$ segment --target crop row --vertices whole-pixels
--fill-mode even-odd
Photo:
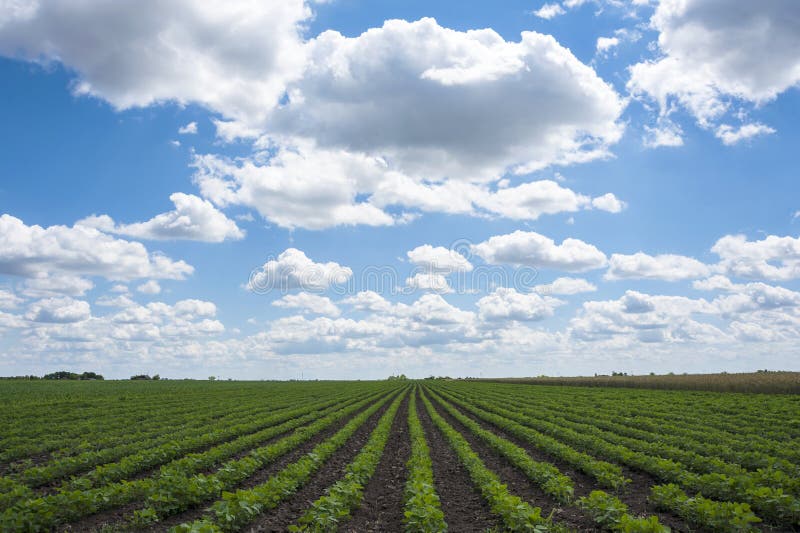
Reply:
[[[471,397],[467,404],[471,406],[479,406],[497,415],[517,422],[522,425],[544,431],[556,438],[591,452],[633,467],[668,482],[673,481],[689,490],[706,494],[724,501],[703,500],[704,507],[714,507],[716,512],[723,513],[729,502],[738,504],[742,514],[750,513],[748,503],[756,508],[762,516],[770,518],[774,523],[795,523],[798,515],[795,500],[778,488],[745,486],[732,484],[730,478],[719,474],[698,475],[688,471],[683,465],[670,460],[651,456],[609,443],[591,435],[585,435],[538,418],[535,410],[527,410],[516,407],[509,409],[496,405],[491,401]],[[690,519],[700,526],[709,527],[704,521],[714,513],[691,514]],[[672,510],[677,513],[677,503],[673,502],[676,507]],[[510,406],[506,400],[503,405]],[[670,503],[665,501],[662,507]]]
[[[764,481],[794,490],[799,486],[796,481],[797,467],[792,463],[779,457],[793,457],[798,455],[796,447],[770,441],[770,452],[777,452],[778,457],[773,457],[759,450],[757,445],[741,443],[741,439],[732,439],[738,450],[717,444],[711,445],[706,441],[709,435],[715,439],[715,443],[731,441],[728,434],[704,427],[705,440],[699,441],[694,438],[698,432],[691,433],[685,430],[685,424],[678,426],[672,425],[661,419],[658,424],[653,424],[645,431],[641,427],[612,421],[613,413],[609,411],[587,406],[567,404],[563,401],[546,402],[539,398],[534,399],[522,394],[504,394],[495,390],[484,390],[483,395],[504,400],[511,399],[535,409],[548,417],[556,417],[563,421],[594,425],[617,434],[643,440],[662,442],[695,454],[696,459],[686,459],[687,455],[680,459],[689,464],[695,463],[701,468],[718,459],[738,463],[734,465],[718,465],[722,468],[735,468],[737,474],[742,473],[740,464],[744,461],[763,471],[759,473]],[[748,450],[748,454],[742,454],[741,448]],[[676,436],[670,438],[669,432]],[[790,478],[795,478],[794,484]],[[776,468],[779,472],[773,473]]]
[[[440,416],[424,393],[420,394],[427,412],[433,423],[440,431],[467,471],[474,485],[480,492],[489,505],[493,513],[500,517],[505,527],[511,531],[559,531],[563,529],[546,518],[541,516],[541,508],[532,506],[517,496],[510,493],[495,473],[488,469],[479,457],[472,449],[464,437]]]
[[[226,429],[208,430],[190,439],[188,435],[172,434],[170,439],[164,445],[152,447],[142,446],[142,451],[129,455],[119,462],[103,464],[82,477],[72,479],[61,488],[62,491],[77,490],[85,490],[114,481],[167,462],[183,455],[188,451],[219,442],[237,435],[255,431],[324,407],[331,401],[285,411],[280,410],[265,418],[261,413],[254,414],[255,422],[240,424]],[[0,511],[20,501],[35,498],[34,492],[27,486],[16,481],[8,479],[0,479]],[[58,460],[45,467],[38,467],[33,471],[38,473],[40,483],[45,474],[50,474],[53,478],[69,472],[75,465],[69,460],[62,462]],[[90,456],[86,461],[98,459]],[[59,471],[59,467],[65,470]]]
[[[534,461],[525,450],[490,431],[484,429],[476,422],[453,407],[435,393],[431,392],[431,395],[443,409],[461,423],[472,433],[479,437],[498,453],[519,469],[545,492],[556,500],[564,504],[572,503],[573,499],[572,480],[563,474],[552,464]],[[579,500],[579,505],[588,510],[599,524],[612,531],[623,531],[629,533],[664,533],[670,531],[654,516],[641,518],[630,515],[626,505],[617,498],[602,491],[596,490],[589,497]]]
[[[460,383],[458,389],[468,390],[495,391],[536,400],[537,405],[549,404],[575,410],[593,410],[598,409],[624,416],[648,417],[654,421],[668,420],[685,427],[718,430],[731,437],[752,436],[761,444],[767,445],[800,437],[800,421],[795,415],[799,407],[797,397],[781,395],[777,396],[655,391],[636,391],[621,389],[589,389],[570,387],[537,387],[497,384]]]
[[[451,396],[453,401],[474,415],[487,421],[515,435],[536,445],[536,440],[530,441],[531,430],[535,436],[541,435],[522,424],[530,417],[521,416],[517,418],[514,413],[497,407],[489,407],[497,412],[485,411],[463,400]],[[611,520],[615,522],[628,519],[621,519],[620,506],[606,497],[603,501],[607,504],[608,511],[612,516]],[[696,514],[686,518],[691,522],[701,527],[709,527],[709,524],[705,522],[706,516],[700,514]],[[717,509],[727,508],[728,503],[706,500],[706,506]],[[678,514],[676,508],[669,508],[666,502],[660,506]],[[749,508],[744,503],[744,507],[749,513]],[[568,445],[560,445],[571,450]],[[597,497],[593,500],[597,502],[601,498]],[[566,454],[567,459],[571,454]],[[511,418],[516,418],[517,422]]]
[[[156,476],[132,481],[123,481],[88,490],[65,490],[52,495],[22,501],[0,514],[0,530],[31,531],[48,530],[53,526],[155,495],[176,494],[182,487],[191,486],[201,479],[213,476],[191,476],[196,472],[253,445],[256,439],[263,441],[300,425],[317,420],[309,426],[301,428],[279,443],[290,439],[297,440],[297,435],[306,435],[311,431],[319,431],[374,399],[374,395],[346,407],[335,406],[323,411],[317,411],[263,431],[253,435],[232,441],[199,454],[191,454],[164,466]],[[227,465],[229,469],[221,468],[220,472],[239,471],[236,463]],[[326,414],[329,410],[339,408],[332,413]],[[170,500],[162,495],[161,500]]]
[[[138,526],[149,524],[162,518],[179,512],[217,497],[224,491],[232,489],[255,473],[314,437],[317,434],[376,400],[374,395],[362,400],[317,419],[307,426],[301,427],[289,435],[265,446],[252,450],[244,457],[226,462],[215,473],[194,475],[175,469],[168,469],[159,476],[159,482],[148,495],[144,503],[144,507],[134,512],[132,519],[133,523]],[[378,403],[387,401],[389,396],[384,396]]]
[[[557,423],[539,418],[535,410],[522,408],[512,401],[513,411],[494,406],[495,413],[503,411],[517,417],[523,417],[525,424],[587,451],[638,469],[669,483],[676,483],[688,489],[720,500],[749,503],[763,518],[769,518],[777,522],[800,523],[800,500],[778,487],[759,485],[758,480],[746,474],[733,476],[720,473],[696,474],[685,465],[679,462],[653,455],[601,438],[590,432],[571,429],[561,421]],[[624,438],[611,435],[605,436],[620,443]],[[486,407],[485,401],[474,399],[474,403]]]
[[[621,432],[607,430],[597,427],[597,416],[575,417],[581,420],[577,422],[562,416],[559,410],[547,408],[538,405],[533,407],[515,397],[489,395],[483,396],[500,400],[509,405],[520,408],[529,413],[535,412],[540,417],[546,418],[549,423],[565,429],[571,429],[584,435],[593,435],[607,442],[624,446],[631,450],[675,461],[681,464],[685,469],[702,474],[720,474],[732,479],[739,485],[748,486],[768,486],[781,488],[796,494],[800,488],[800,479],[779,469],[763,468],[751,473],[739,465],[680,448],[662,438],[652,438],[630,437]]]
[[[222,492],[222,498],[210,507],[206,516],[199,520],[173,528],[174,532],[225,531],[235,531],[242,528],[264,512],[275,507],[282,501],[296,492],[364,423],[388,401],[392,395],[388,395],[354,417],[341,429],[328,439],[315,446],[313,450],[268,479],[265,483],[249,489],[241,489],[234,492]],[[398,396],[394,401],[399,403],[402,397]]]
[[[799,407],[792,397],[725,395],[713,393],[690,393],[629,391],[592,389],[587,391],[570,387],[535,388],[535,394],[531,394],[532,389],[528,387],[498,385],[494,387],[480,387],[480,391],[495,391],[527,398],[539,405],[553,405],[578,412],[587,410],[629,417],[645,418],[658,423],[665,422],[678,424],[682,427],[720,432],[725,439],[751,439],[753,444],[770,447],[783,441],[790,441],[800,436],[800,421],[794,417]],[[796,449],[797,445],[785,446],[785,450]],[[744,412],[749,409],[753,411],[749,416]],[[759,401],[749,401],[752,397]]]
[[[221,418],[200,417],[193,423],[180,428],[159,427],[152,438],[133,439],[128,444],[89,451],[76,455],[56,459],[44,465],[32,467],[11,478],[31,487],[37,487],[97,465],[101,465],[78,480],[69,484],[74,488],[85,488],[122,478],[143,469],[157,465],[189,450],[208,445],[242,433],[254,431],[280,420],[282,412],[289,413],[296,411],[288,404],[247,412],[245,417],[238,409]],[[264,417],[265,413],[280,415]],[[120,463],[110,463],[124,457]],[[148,450],[144,456],[139,450]],[[214,426],[214,430],[209,431],[209,426]]]
[[[6,460],[18,459],[33,454],[55,451],[54,458],[101,450],[138,440],[152,434],[166,433],[165,428],[174,428],[184,421],[201,417],[211,420],[233,413],[263,408],[263,402],[257,398],[250,398],[243,401],[228,398],[199,409],[197,404],[176,407],[168,405],[155,406],[149,409],[131,410],[131,416],[126,416],[111,414],[93,418],[89,415],[80,423],[74,423],[61,427],[56,423],[49,423],[49,414],[36,424],[39,431],[26,436],[9,439],[3,446],[2,457]]]
[[[353,460],[346,468],[344,477],[335,483],[301,515],[296,524],[289,527],[289,531],[297,532],[302,531],[322,532],[335,531],[341,521],[347,520],[352,510],[356,509],[362,501],[365,486],[372,477],[382,456],[397,411],[406,393],[396,399],[377,424],[368,441]]]
[[[407,463],[408,477],[405,487],[404,496],[404,521],[407,533],[428,533],[443,532],[447,529],[439,498],[434,485],[434,480],[429,448],[425,436],[417,411],[416,390],[411,393],[409,401],[408,424],[411,443],[411,456]]]
[[[440,390],[443,395],[478,418],[494,425],[525,442],[572,466],[597,480],[600,485],[617,490],[621,489],[630,481],[623,476],[621,467],[595,458],[579,451],[551,437],[526,426],[515,420],[490,411],[482,409],[459,398],[446,393]]]

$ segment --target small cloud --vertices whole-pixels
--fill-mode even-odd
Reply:
[[[730,146],[759,135],[773,134],[776,130],[768,126],[761,123],[749,123],[741,126],[737,129],[727,124],[723,124],[718,127],[715,134],[718,138],[722,140],[723,144]]]
[[[530,12],[534,15],[540,18],[546,19],[548,20],[565,13],[565,11],[561,5],[554,3],[544,4],[540,9]]]
[[[596,45],[596,52],[601,55],[605,55],[609,51],[614,48],[618,46],[620,42],[619,38],[615,37],[598,37]]]
[[[136,287],[137,291],[144,294],[155,295],[161,293],[161,288],[158,282],[154,280],[150,280]]]
[[[619,213],[628,206],[624,201],[620,200],[612,193],[607,193],[603,195],[592,199],[592,206],[597,209],[612,213]]]
[[[193,121],[179,128],[178,133],[182,135],[191,134],[195,134],[198,132],[197,123]]]
[[[181,145],[180,141],[176,140],[169,140],[170,144],[175,147],[180,147]]]
[[[648,148],[653,148],[665,146],[668,147],[678,147],[683,145],[682,129],[678,125],[671,122],[665,122],[654,127],[645,126],[645,135],[643,139],[644,146]]]

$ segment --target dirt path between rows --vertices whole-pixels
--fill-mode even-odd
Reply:
[[[455,533],[480,532],[499,527],[500,523],[497,517],[492,514],[489,506],[473,484],[468,473],[441,433],[434,425],[428,414],[418,393],[417,405],[419,417],[430,449],[435,488],[439,496],[448,530]]]
[[[629,507],[629,513],[634,516],[656,515],[661,523],[668,526],[675,532],[695,531],[699,528],[691,527],[681,518],[670,513],[659,511],[648,501],[650,487],[659,483],[656,479],[648,475],[623,466],[623,474],[632,480],[624,492],[615,495]],[[601,487],[596,480],[565,462],[518,438],[505,432],[500,428],[492,424],[479,419],[464,409],[455,406],[461,412],[476,422],[482,427],[508,440],[524,449],[535,461],[551,463],[555,466],[565,475],[572,479],[576,498],[586,496],[593,490],[603,490],[613,494],[613,490]],[[600,460],[604,457],[595,456]],[[554,518],[560,515],[556,514]]]
[[[344,476],[348,465],[368,441],[379,420],[388,409],[394,398],[387,402],[375,413],[368,418],[333,456],[328,459],[317,472],[312,475],[311,479],[296,492],[273,509],[258,518],[244,530],[253,532],[284,532],[299,519],[303,512],[309,508],[313,502],[326,493],[328,488]]]
[[[352,517],[340,530],[350,533],[396,532],[403,531],[404,503],[404,490],[407,477],[407,469],[406,464],[410,457],[411,446],[407,420],[408,412],[409,395],[407,395],[397,413],[384,452],[373,476],[365,488],[363,501],[360,507],[352,513]]]
[[[518,496],[533,506],[541,508],[543,518],[552,515],[553,520],[561,524],[582,532],[601,531],[596,525],[591,517],[575,506],[564,506],[546,494],[520,470],[473,433],[440,406],[437,401],[432,399],[438,413],[455,429],[463,436],[488,468],[498,475],[511,494]]]
[[[233,490],[250,488],[264,482],[270,477],[311,450],[318,444],[331,436],[341,429],[352,418],[367,409],[373,403],[369,403],[344,419],[336,422],[307,441],[257,472]],[[130,528],[126,521],[134,510],[141,508],[141,501],[136,501],[126,505],[89,516],[71,524],[58,528],[62,531],[97,531],[105,527],[109,527],[115,531],[142,531]],[[171,527],[186,522],[190,522],[202,517],[211,501],[202,504],[175,515],[163,519],[147,531],[154,532],[167,530]],[[261,447],[272,444],[288,434],[284,433],[268,440],[257,447]],[[239,452],[235,457],[242,458],[253,449],[246,452]],[[227,458],[223,463],[232,460]]]

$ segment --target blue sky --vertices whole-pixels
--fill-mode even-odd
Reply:
[[[465,376],[797,369],[800,328],[800,208],[795,153],[798,142],[800,14],[794,2],[736,3],[738,18],[722,0],[567,0],[551,3],[360,2],[231,2],[222,9],[194,1],[170,2],[157,19],[136,12],[135,3],[97,1],[79,5],[53,0],[0,7],[0,338],[0,375],[39,373],[58,369],[95,370],[115,378],[145,371],[171,377],[296,378],[378,378],[396,372]],[[386,284],[370,282],[377,269],[392,279]]]

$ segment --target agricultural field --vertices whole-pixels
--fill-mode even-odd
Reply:
[[[187,381],[109,382],[5,382],[0,389],[0,531],[342,531],[346,532],[593,531],[648,532],[685,531],[800,531],[800,396],[565,386],[441,380],[406,381],[356,382],[209,382]]]

